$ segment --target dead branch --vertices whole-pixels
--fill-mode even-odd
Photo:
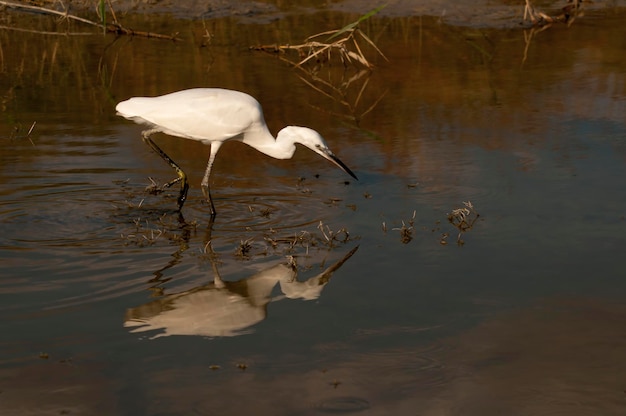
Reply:
[[[380,11],[385,6],[381,6],[362,16],[356,21],[349,24],[340,29],[322,32],[308,37],[303,44],[295,45],[276,45],[278,44],[251,46],[249,49],[273,53],[284,53],[288,51],[296,51],[301,60],[296,63],[291,62],[296,67],[300,67],[310,61],[321,62],[329,61],[333,55],[337,56],[345,66],[351,65],[356,66],[361,66],[369,69],[373,69],[373,64],[368,61],[357,40],[357,36],[368,44],[381,56],[387,61],[386,57],[368,36],[359,29],[358,25],[362,22]],[[319,39],[323,36],[329,36],[323,41]]]
[[[62,12],[55,10],[37,6],[15,3],[4,1],[0,1],[0,5],[3,5],[10,8],[25,10],[37,11],[46,14],[52,14],[60,16],[64,18],[75,20],[84,23],[96,26],[101,27],[101,25],[95,22],[77,16],[71,15],[67,12]]]
[[[536,26],[548,26],[554,23],[566,23],[571,26],[576,17],[584,15],[582,9],[584,0],[568,0],[566,6],[561,8],[561,13],[557,15],[551,16],[541,11],[534,7],[530,0],[525,0],[525,4],[523,20],[525,21],[530,20],[531,23]]]
[[[107,32],[122,35],[138,36],[152,38],[171,40],[177,41],[182,40],[174,35],[165,35],[156,33],[141,31],[137,31],[123,27],[122,25],[118,23],[110,3],[108,2],[113,18],[113,23],[105,25],[94,21],[70,14],[68,11],[63,12],[43,7],[16,3],[0,0],[0,5],[17,10],[21,10],[36,11],[40,13],[60,16],[65,19],[73,20],[103,29]]]

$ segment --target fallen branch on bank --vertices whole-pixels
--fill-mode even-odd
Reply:
[[[566,23],[570,26],[576,18],[583,15],[582,9],[584,0],[568,0],[567,5],[561,8],[561,13],[557,15],[551,16],[542,12],[533,6],[530,0],[525,0],[524,21],[530,20],[533,25],[538,26],[548,26],[554,23]]]
[[[151,32],[137,31],[124,27],[118,22],[109,0],[107,0],[113,19],[113,23],[100,23],[71,14],[67,11],[60,11],[43,7],[4,1],[0,1],[0,6],[4,6],[11,9],[27,11],[32,11],[40,13],[59,16],[64,19],[72,20],[93,26],[101,29],[106,32],[121,35],[137,36],[177,41],[182,40],[174,35],[165,35]],[[2,29],[17,30],[23,30],[18,28],[13,28],[6,26],[2,26]],[[104,7],[100,7],[100,13],[104,13]],[[104,14],[100,17],[105,21]],[[47,35],[51,32],[45,32]]]

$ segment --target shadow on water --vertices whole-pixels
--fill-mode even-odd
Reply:
[[[375,58],[375,70],[366,74],[336,66],[299,71],[270,55],[248,50],[251,45],[300,42],[311,34],[344,26],[359,17],[326,9],[303,13],[289,2],[280,18],[243,23],[235,17],[195,20],[125,15],[125,24],[157,32],[180,33],[181,43],[127,37],[57,35],[0,30],[0,404],[0,413],[77,414],[317,414],[321,413],[519,415],[537,414],[624,415],[624,344],[625,244],[626,100],[623,6],[599,2],[574,24],[531,33],[519,25],[448,25],[436,4],[428,6],[435,17],[385,14],[367,21],[363,28],[390,61]],[[219,215],[211,228],[199,186],[209,150],[201,144],[160,135],[154,139],[190,175],[191,189],[181,219],[176,211],[175,191],[152,196],[144,191],[152,182],[170,179],[172,171],[141,142],[141,127],[115,116],[114,104],[131,96],[155,95],[196,86],[232,88],[250,93],[261,101],[271,132],[291,123],[316,128],[361,180],[355,183],[304,149],[285,162],[267,158],[241,143],[225,143],[216,162],[212,185]],[[252,318],[221,330],[242,336],[209,336],[217,330],[202,327],[203,336],[161,336],[185,331],[168,321],[185,312],[211,315],[218,298],[254,311]],[[49,32],[64,29],[68,23],[0,10],[1,23]],[[161,330],[149,341],[131,330]],[[462,213],[468,202],[481,215],[475,220]],[[296,258],[300,279],[295,279],[287,255]],[[298,296],[316,298],[309,302],[274,301]],[[312,296],[294,289],[315,282]],[[332,286],[317,285],[332,270]],[[358,243],[359,254],[345,260]]]

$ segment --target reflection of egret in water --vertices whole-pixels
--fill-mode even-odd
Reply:
[[[248,278],[232,282],[222,280],[215,266],[213,283],[175,294],[167,295],[162,298],[138,307],[129,309],[126,314],[124,326],[133,328],[130,332],[140,332],[159,329],[164,331],[154,337],[174,335],[194,335],[210,337],[225,336],[236,336],[246,333],[250,327],[262,321],[267,316],[267,303],[285,298],[309,300],[317,299],[335,271],[357,251],[357,246],[340,260],[319,274],[304,281],[297,280],[297,267],[292,258],[289,262],[275,265]],[[278,283],[283,294],[272,298],[272,290]]]

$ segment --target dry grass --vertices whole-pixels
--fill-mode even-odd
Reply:
[[[358,125],[361,119],[373,110],[386,94],[386,91],[373,99],[365,99],[365,93],[374,64],[368,57],[370,51],[387,60],[383,53],[367,34],[360,29],[359,25],[376,14],[385,6],[381,6],[362,16],[358,19],[340,29],[321,32],[308,37],[300,44],[294,45],[288,44],[280,45],[276,44],[251,46],[250,49],[275,54],[282,60],[301,71],[300,79],[311,88],[328,98],[343,106],[349,115],[349,119]],[[323,112],[329,112],[328,106],[324,108],[316,107]],[[343,113],[334,115],[345,116]]]
[[[137,31],[125,27],[118,21],[110,0],[99,0],[96,9],[100,22],[95,21],[80,17],[69,13],[69,7],[66,7],[62,1],[53,3],[61,5],[62,10],[57,10],[45,7],[29,4],[17,3],[6,1],[0,1],[0,5],[15,10],[41,14],[59,16],[60,20],[68,21],[72,20],[98,28],[104,33],[114,33],[120,35],[126,35],[180,41],[176,34],[170,35],[141,31]],[[39,32],[47,35],[56,34],[66,36],[73,33],[67,31],[63,32]],[[26,31],[25,29],[3,26],[2,28],[9,30],[22,31]],[[109,10],[109,14],[112,20],[111,22],[107,22],[107,5]],[[83,35],[91,33],[74,33]],[[37,32],[28,29],[29,32]]]
[[[163,214],[155,220],[151,220],[147,218],[137,217],[130,220],[129,227],[119,234],[124,245],[136,246],[140,247],[151,246],[162,240],[168,244],[185,244],[189,239],[191,232],[196,230],[197,226],[197,222],[186,222],[179,217],[175,217],[167,214]]]
[[[340,29],[322,32],[308,37],[302,44],[294,45],[264,45],[250,46],[252,50],[283,54],[290,51],[295,51],[299,60],[295,61],[287,60],[297,67],[301,67],[305,64],[313,62],[317,63],[330,62],[336,57],[345,67],[352,66],[358,66],[370,69],[374,66],[367,58],[363,51],[363,42],[371,47],[386,60],[385,56],[371,39],[359,28],[359,24],[376,14],[386,6],[381,6],[361,16],[358,20],[347,25]]]

